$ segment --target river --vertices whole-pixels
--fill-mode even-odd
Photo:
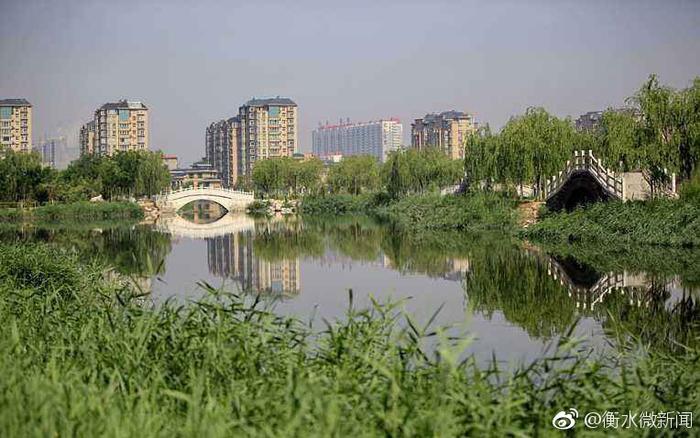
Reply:
[[[604,348],[620,338],[621,327],[625,335],[645,342],[672,343],[690,335],[683,328],[698,322],[698,275],[691,269],[669,267],[653,272],[630,268],[602,271],[569,255],[553,255],[535,246],[500,234],[472,235],[453,233],[409,234],[367,217],[301,218],[296,216],[260,219],[226,213],[215,206],[201,205],[153,225],[53,226],[3,230],[2,240],[46,241],[101,260],[127,276],[157,305],[168,300],[184,303],[206,295],[204,284],[250,297],[259,295],[273,311],[309,322],[317,330],[325,328],[325,322],[344,317],[351,302],[355,309],[370,308],[373,302],[393,302],[421,327],[437,312],[431,327],[450,326],[448,334],[473,337],[468,350],[483,362],[494,356],[503,363],[523,363],[545,354],[571,327],[573,336],[596,348]]]

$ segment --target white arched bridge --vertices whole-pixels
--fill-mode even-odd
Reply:
[[[161,211],[171,211],[176,212],[183,207],[188,204],[195,201],[211,201],[219,204],[225,208],[228,212],[239,211],[245,211],[246,207],[254,202],[254,193],[223,188],[197,187],[199,188],[188,188],[167,192],[156,197],[156,204]]]

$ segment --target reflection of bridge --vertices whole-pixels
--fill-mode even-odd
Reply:
[[[648,197],[651,192],[651,187],[641,172],[616,173],[602,165],[601,161],[594,157],[591,150],[585,151],[574,151],[574,156],[558,174],[551,177],[545,183],[543,195],[548,208],[555,211],[564,209],[571,210],[581,204],[610,200],[620,200],[643,199]],[[675,196],[675,174],[671,174],[669,187],[660,188],[665,195]]]
[[[161,217],[156,224],[156,230],[177,236],[202,239],[205,238],[211,238],[228,234],[251,230],[255,229],[255,223],[252,218],[244,214],[229,214],[225,215],[217,221],[210,223],[195,223],[176,215]]]
[[[616,291],[624,294],[629,291],[630,304],[639,306],[645,303],[638,292],[647,292],[650,287],[645,275],[631,275],[626,272],[622,273],[609,273],[599,274],[587,272],[583,273],[572,267],[551,257],[547,257],[547,271],[549,275],[567,289],[568,295],[576,300],[576,307],[584,311],[593,310],[595,306],[603,302],[606,296]]]
[[[157,197],[156,203],[161,210],[167,210],[176,211],[188,204],[194,201],[211,201],[219,204],[224,207],[227,211],[244,211],[246,207],[254,201],[254,194],[251,192],[247,192],[222,188],[198,187],[200,188],[187,188],[168,192]]]

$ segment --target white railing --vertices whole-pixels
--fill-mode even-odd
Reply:
[[[216,191],[239,195],[248,196],[254,196],[254,192],[247,192],[245,191],[226,188],[217,188],[198,186],[200,187],[193,187],[181,188],[162,192],[158,197],[162,199],[166,199],[170,196],[186,192],[196,192],[203,191],[216,192]]]
[[[600,160],[594,157],[591,150],[585,151],[574,151],[574,155],[573,160],[568,160],[564,169],[557,174],[551,177],[545,182],[543,194],[546,200],[558,192],[574,172],[582,171],[586,171],[595,178],[598,183],[609,193],[613,196],[623,200],[623,178],[611,170],[602,165]]]

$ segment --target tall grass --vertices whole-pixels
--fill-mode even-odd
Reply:
[[[692,348],[673,356],[652,351],[640,356],[623,350],[621,356],[591,357],[578,352],[567,338],[546,358],[513,372],[478,367],[472,359],[462,357],[465,340],[449,340],[440,329],[397,323],[399,316],[391,305],[365,310],[350,309],[343,322],[330,322],[327,330],[313,338],[299,321],[278,317],[237,296],[211,290],[208,299],[180,307],[168,304],[154,309],[148,306],[124,284],[111,280],[100,266],[82,263],[72,255],[42,245],[0,246],[0,322],[5,333],[0,338],[0,436],[547,436],[556,434],[550,423],[555,412],[575,406],[581,412],[612,410],[621,412],[699,410],[700,352]],[[423,341],[436,336],[435,351],[426,351]],[[687,430],[677,430],[676,436],[690,435]],[[633,428],[621,433],[638,434]]]
[[[48,222],[63,221],[78,222],[133,219],[143,219],[143,211],[137,204],[128,202],[113,202],[93,203],[85,201],[65,204],[48,204],[27,210],[7,209],[0,210],[0,221],[9,222],[13,222],[23,220],[33,220],[41,222]]]
[[[641,244],[686,247],[700,247],[700,205],[692,202],[669,200],[656,200],[652,201],[619,202],[597,203],[585,208],[568,213],[564,212],[548,215],[539,222],[522,232],[523,236],[537,241],[552,242],[592,242],[608,244]]]

